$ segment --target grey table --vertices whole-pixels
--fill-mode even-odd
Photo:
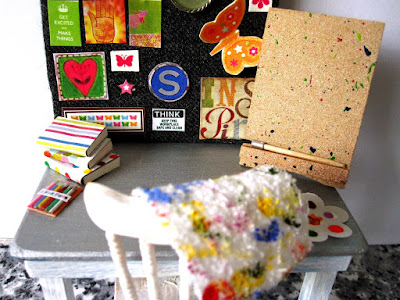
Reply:
[[[25,216],[11,245],[11,255],[24,261],[28,274],[34,278],[39,278],[46,299],[74,299],[71,278],[114,278],[114,267],[103,231],[94,225],[87,214],[81,194],[55,218],[28,211]],[[114,148],[121,158],[121,167],[105,175],[96,181],[128,194],[135,187],[150,187],[173,183],[180,183],[200,179],[214,178],[222,175],[239,173],[247,169],[238,164],[239,158],[239,145],[225,144],[142,144],[141,143],[115,143]],[[349,212],[350,219],[345,223],[354,231],[351,237],[343,239],[329,237],[327,241],[315,244],[309,256],[298,265],[294,272],[306,272],[299,299],[328,299],[338,271],[346,271],[353,256],[362,254],[367,250],[368,246],[362,233],[336,190],[304,177],[294,175],[302,192],[310,192],[319,195],[327,205],[335,205]],[[156,246],[156,254],[161,276],[172,276],[178,273],[178,257],[170,246]],[[125,238],[123,241],[128,260],[128,266],[133,276],[138,277],[144,276],[142,269],[139,247],[136,239]],[[52,170],[46,170],[38,190],[48,185],[60,175]]]

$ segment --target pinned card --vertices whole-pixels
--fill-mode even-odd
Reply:
[[[137,50],[116,50],[114,51],[110,51],[111,69],[113,71],[139,72],[139,51]]]
[[[126,43],[126,34],[125,11],[125,0],[85,0],[82,1],[84,16],[85,30],[86,44],[125,43]]]
[[[63,107],[62,112],[63,116],[67,118],[95,123],[105,125],[108,133],[131,133],[142,134],[145,132],[144,125],[144,108],[138,107],[110,107],[106,108],[96,107],[85,107],[69,108]]]
[[[170,109],[156,108],[152,108],[152,131],[168,131],[185,132],[185,109]]]
[[[80,16],[79,7],[79,1],[75,0],[63,1],[51,0],[47,0],[48,14],[49,25],[50,39],[50,46],[81,46]]]
[[[108,98],[104,52],[84,52],[80,53],[53,53],[58,91],[60,101],[75,100],[107,100]]]
[[[314,242],[322,242],[328,239],[329,236],[337,238],[345,238],[351,236],[352,232],[351,228],[344,224],[349,218],[348,213],[340,207],[332,206],[326,206],[320,197],[311,193],[303,193],[302,197],[306,204],[308,202],[309,212],[308,218],[309,220],[309,233],[310,239]]]
[[[251,102],[252,93],[254,85],[254,78],[201,78],[201,96],[200,119],[200,139],[234,139],[238,140],[244,138],[249,110]]]
[[[161,48],[161,0],[128,0],[129,12],[129,46],[146,47]]]
[[[261,38],[248,36],[244,37],[239,36],[239,30],[237,30],[242,20],[246,10],[246,0],[236,0],[219,13],[214,21],[206,23],[201,30],[200,35],[200,39],[206,43],[218,43],[216,47],[209,53],[213,56],[222,50],[222,63],[226,72],[232,75],[237,75],[242,72],[245,67],[252,67],[257,66],[259,62],[262,42]]]
[[[272,5],[273,0],[249,0],[249,12],[268,12]]]
[[[310,177],[324,184],[344,189],[346,184],[376,64],[384,28],[383,23],[305,12],[271,8],[268,14],[264,35],[261,57],[257,72],[253,97],[245,136],[253,144],[244,144],[241,149],[240,164],[252,167],[261,164],[273,164],[278,167]]]

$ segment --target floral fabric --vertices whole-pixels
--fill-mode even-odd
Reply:
[[[308,236],[307,206],[303,203],[300,193],[293,178],[286,172],[270,167],[259,167],[234,176],[226,176],[213,180],[197,181],[179,185],[171,185],[150,189],[136,189],[131,193],[141,198],[145,197],[164,226],[168,227],[172,240],[172,244],[181,259],[185,260],[195,286],[195,291],[199,299],[211,300],[224,299],[257,299],[265,289],[269,289],[277,284],[311,250],[311,242]]]

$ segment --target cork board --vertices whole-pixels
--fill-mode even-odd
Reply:
[[[256,76],[254,91],[246,131],[246,139],[263,142],[280,148],[336,161],[345,164],[348,170],[350,167],[374,72],[384,28],[384,23],[275,8],[271,8],[266,22],[261,57]]]

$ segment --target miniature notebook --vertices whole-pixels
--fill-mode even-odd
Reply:
[[[101,141],[107,137],[107,130],[104,125],[81,121],[73,120],[62,117],[57,117],[37,140],[38,144],[47,148],[65,151],[81,156],[91,156],[94,152]]]
[[[107,173],[119,167],[120,165],[120,158],[118,154],[110,153],[104,157],[97,165],[90,169],[86,168],[80,168],[70,164],[50,158],[45,158],[45,165],[55,171],[65,176],[69,179],[81,184],[84,185],[89,182],[93,181]]]
[[[344,188],[347,181],[352,159],[374,72],[384,28],[383,23],[289,10],[271,8],[268,15],[263,40],[261,57],[257,72],[246,132],[246,138],[253,143],[241,145],[240,164],[252,167],[264,164],[273,164],[281,168],[310,177],[324,184],[340,188]]]
[[[106,138],[98,145],[94,153],[90,156],[82,157],[68,152],[52,149],[46,149],[44,152],[44,156],[50,158],[76,166],[76,167],[87,168],[91,169],[103,159],[106,155],[112,151],[113,145],[111,139]]]

